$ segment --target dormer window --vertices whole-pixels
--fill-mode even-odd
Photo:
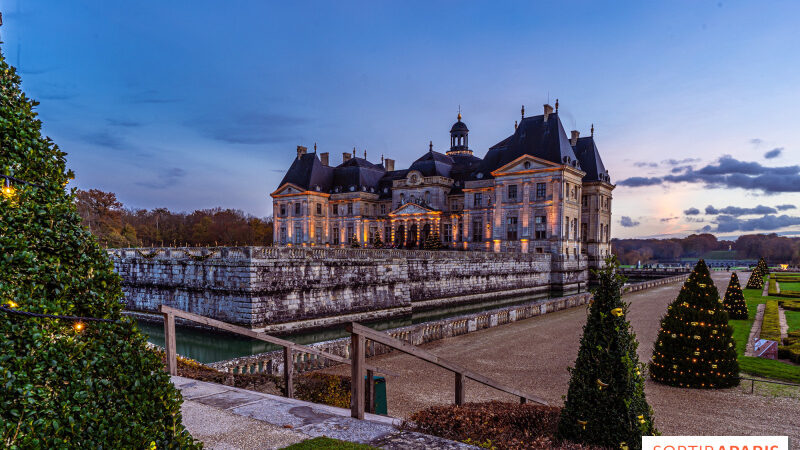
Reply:
[[[531,162],[530,161],[526,161],[524,164],[524,168],[526,169],[530,169],[531,165]]]
[[[483,178],[483,174],[479,172],[479,173],[476,174],[476,178],[478,179],[482,179]]]

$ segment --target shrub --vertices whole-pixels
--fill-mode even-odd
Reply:
[[[622,301],[621,292],[625,278],[615,272],[618,266],[615,259],[610,258],[603,269],[597,272],[600,284],[594,291],[574,368],[570,369],[571,377],[565,404],[558,426],[558,437],[576,442],[617,447],[626,441],[629,448],[641,448],[641,436],[657,434],[653,421],[653,412],[646,400],[644,389],[645,382],[643,374],[645,366],[639,362],[637,351],[638,343],[626,315],[629,306]]]
[[[783,309],[787,310],[796,311],[800,311],[800,301],[790,300],[782,300],[778,302],[780,303],[779,304]],[[800,292],[797,292],[798,296],[799,298],[800,296]]]
[[[780,341],[781,336],[779,316],[779,308],[777,300],[768,300],[765,305],[760,335],[761,339],[776,341]]]
[[[739,385],[739,367],[735,345],[732,336],[733,329],[728,322],[728,315],[724,307],[704,261],[700,260],[683,286],[675,301],[668,306],[667,314],[662,320],[650,367],[650,374],[655,381],[677,387],[705,388],[724,388]]]
[[[319,373],[311,373],[302,375],[296,378],[295,385],[295,397],[299,399],[315,403],[320,403],[343,408],[350,408],[351,390],[351,386],[350,377]]]
[[[737,274],[735,272],[731,274],[731,278],[724,297],[723,302],[724,308],[728,313],[730,319],[741,320],[748,318],[748,309],[739,282]]]
[[[559,441],[555,438],[560,412],[558,407],[511,403],[494,401],[483,403],[467,403],[461,406],[452,405],[431,407],[415,413],[410,416],[411,423],[407,425],[416,431],[479,446],[504,449],[543,448],[599,448],[574,443]]]
[[[769,280],[768,291],[768,295],[773,296],[779,295],[778,294],[778,289],[777,284],[775,279],[770,277]]]
[[[37,103],[27,98],[20,88],[20,78],[0,53],[0,169],[3,173],[38,185],[16,184],[15,191],[0,196],[0,298],[4,304],[28,312],[112,319],[116,323],[88,322],[81,328],[73,328],[72,321],[26,317],[5,313],[0,314],[0,438],[5,448],[66,448],[78,445],[89,448],[190,448],[197,446],[181,423],[181,396],[171,383],[158,356],[147,348],[146,341],[131,319],[121,316],[121,284],[106,253],[82,225],[74,204],[74,192],[65,192],[65,186],[73,174],[66,169],[65,155],[50,139],[41,136],[41,123],[33,109]]]

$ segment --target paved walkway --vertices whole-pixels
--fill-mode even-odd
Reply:
[[[552,404],[563,404],[562,395],[566,394],[569,380],[568,367],[574,364],[586,315],[586,308],[578,307],[423,345],[425,349],[531,394],[543,397]],[[668,387],[647,380],[646,390],[648,401],[654,407],[657,427],[665,435],[786,435],[800,437],[800,400],[792,398],[745,394],[741,388],[722,390],[693,390]],[[400,376],[387,378],[388,413],[397,417],[406,417],[413,412],[432,405],[454,403],[454,383],[453,374],[407,355],[394,353],[370,358],[372,364],[397,372]],[[676,283],[629,294],[623,298],[631,304],[629,317],[640,344],[638,351],[641,361],[649,361],[660,324],[669,303],[675,299],[683,283]],[[486,401],[494,399],[516,402],[517,399],[468,380],[466,386],[466,401]],[[713,280],[723,296],[730,276],[728,272],[713,272]],[[336,366],[324,371],[349,375],[349,366]],[[746,279],[746,274],[740,274],[740,278]]]
[[[323,436],[390,449],[465,449],[471,446],[422,434],[397,430],[400,420],[388,417],[370,414],[363,421],[351,418],[349,410],[266,394],[177,376],[172,376],[172,382],[181,392],[184,398],[182,409],[183,423],[194,437],[202,441],[208,449],[277,449],[312,437]]]

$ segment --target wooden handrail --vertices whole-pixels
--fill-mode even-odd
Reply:
[[[330,353],[308,346],[281,339],[262,332],[257,332],[249,329],[161,304],[158,311],[164,315],[166,364],[168,372],[172,375],[177,375],[177,360],[175,336],[175,318],[178,317],[204,325],[263,341],[283,347],[284,355],[284,376],[287,389],[287,397],[293,398],[293,365],[291,359],[292,352],[306,353],[316,355],[339,363],[352,364],[350,359]],[[397,377],[396,373],[365,364],[365,368],[374,372]]]
[[[490,387],[519,397],[522,404],[528,401],[544,405],[548,405],[544,399],[530,395],[511,387],[502,384],[496,381],[420,348],[354,322],[345,327],[352,337],[352,348],[351,409],[352,418],[364,419],[364,400],[365,394],[364,373],[367,368],[364,362],[364,351],[363,344],[365,339],[371,340],[451,371],[455,373],[455,403],[459,405],[463,404],[465,395],[464,381],[468,378]]]

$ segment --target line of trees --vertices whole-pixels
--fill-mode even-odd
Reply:
[[[83,222],[105,247],[138,247],[187,245],[192,246],[255,245],[259,246],[272,245],[273,239],[273,225],[272,218],[261,219],[247,214],[240,210],[217,208],[198,210],[191,213],[174,212],[164,208],[134,210],[125,208],[114,193],[92,189],[87,191],[77,190],[76,200],[78,212]]]
[[[612,239],[612,252],[617,255],[623,264],[636,264],[639,260],[643,263],[674,261],[684,258],[692,258],[707,257],[710,252],[731,250],[735,252],[730,255],[718,255],[723,259],[758,259],[763,256],[769,263],[800,263],[800,238],[793,238],[771,234],[761,234],[743,235],[734,241],[726,240],[718,240],[714,235],[705,233],[691,235],[684,238],[656,239]]]

